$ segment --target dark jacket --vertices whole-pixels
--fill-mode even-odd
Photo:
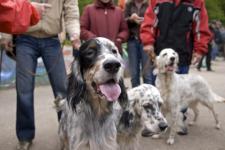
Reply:
[[[173,48],[179,55],[179,66],[186,65],[190,65],[192,56],[192,51],[202,54],[206,53],[208,49],[208,44],[211,38],[211,35],[208,26],[208,17],[206,9],[204,0],[151,0],[151,6],[147,10],[145,16],[144,21],[141,26],[141,40],[144,45],[150,45],[150,44],[155,46],[155,53],[159,54],[162,49],[167,48]]]
[[[126,3],[125,8],[125,12],[124,10],[125,18],[126,18],[129,30],[129,38],[139,38],[139,35],[140,25],[131,20],[129,20],[129,17],[134,13],[135,13],[140,17],[144,17],[145,12],[148,6],[148,0],[143,0],[143,2],[140,8],[137,7],[135,3],[135,0],[130,0]]]
[[[119,43],[115,40],[118,38],[122,40],[122,42],[126,42],[128,37],[128,29],[127,24],[123,15],[123,11],[118,7],[114,6],[112,2],[107,5],[103,5],[99,0],[96,0],[95,3],[86,6],[83,13],[81,17],[81,39],[83,40],[87,40],[96,37],[104,37],[109,39],[113,41],[118,47],[119,48],[121,47],[121,43]]]

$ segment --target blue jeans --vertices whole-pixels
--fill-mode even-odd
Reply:
[[[178,66],[178,69],[176,73],[181,74],[188,74],[189,70],[189,66]]]
[[[148,56],[147,55],[143,50],[143,47],[139,40],[138,40],[134,38],[128,40],[128,48],[129,66],[129,71],[130,69],[132,87],[136,87],[136,86],[140,85],[140,72],[142,67],[142,70],[143,82],[148,84],[152,84],[152,65],[150,64],[147,66],[145,66],[149,60]]]
[[[37,38],[25,35],[19,35],[16,39],[16,80],[17,102],[16,127],[16,133],[19,140],[32,140],[35,135],[34,112],[34,96],[35,76],[30,73],[36,71],[37,63],[37,58],[42,57],[45,66],[48,72],[48,74],[53,91],[55,98],[59,95],[65,97],[67,88],[67,78],[65,66],[60,44],[59,40],[57,36],[48,38]]]

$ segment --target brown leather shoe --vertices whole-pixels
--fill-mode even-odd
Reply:
[[[29,150],[32,144],[32,141],[19,141],[18,145],[17,146],[17,150]]]

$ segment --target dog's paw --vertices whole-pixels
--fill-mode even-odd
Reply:
[[[154,139],[158,139],[161,138],[160,134],[156,134],[152,135],[153,140]]]
[[[193,121],[191,121],[187,124],[190,126],[194,126],[196,123]]]
[[[221,127],[219,123],[215,125],[217,126],[215,128],[219,130]]]
[[[174,144],[174,138],[170,138],[167,140],[167,144],[170,145]]]

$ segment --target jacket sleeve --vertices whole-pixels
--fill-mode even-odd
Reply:
[[[210,32],[208,24],[208,16],[204,1],[201,1],[200,7],[200,11],[195,14],[194,16],[193,29],[194,43],[194,51],[199,54],[205,54],[208,50],[208,42],[209,44],[211,37],[212,39],[212,34]]]
[[[80,35],[80,27],[79,16],[79,12],[78,1],[76,0],[65,0],[64,3],[63,9],[64,11],[64,17],[66,32],[70,35],[68,36],[73,37],[75,35],[79,37]]]
[[[26,0],[14,1],[4,0],[0,0],[0,32],[11,33],[16,34],[20,34],[26,31],[30,25],[31,26],[37,24],[40,19],[40,16],[38,12],[31,3]]]
[[[118,32],[117,38],[123,39],[122,40],[122,42],[126,42],[128,38],[128,34],[129,35],[127,23],[124,17],[122,10],[121,11],[121,20],[120,24],[119,33]]]
[[[140,32],[140,38],[144,46],[145,45],[154,45],[156,36],[156,32],[157,18],[156,14],[154,12],[155,3],[154,0],[152,0],[151,5],[150,4],[146,11],[144,16],[144,20],[142,24],[141,23]]]
[[[85,6],[83,13],[81,17],[80,24],[81,22],[81,38],[82,40],[86,40],[97,37],[94,33],[90,31],[90,23],[91,25],[90,21],[89,8],[89,6],[87,6],[86,8]]]

